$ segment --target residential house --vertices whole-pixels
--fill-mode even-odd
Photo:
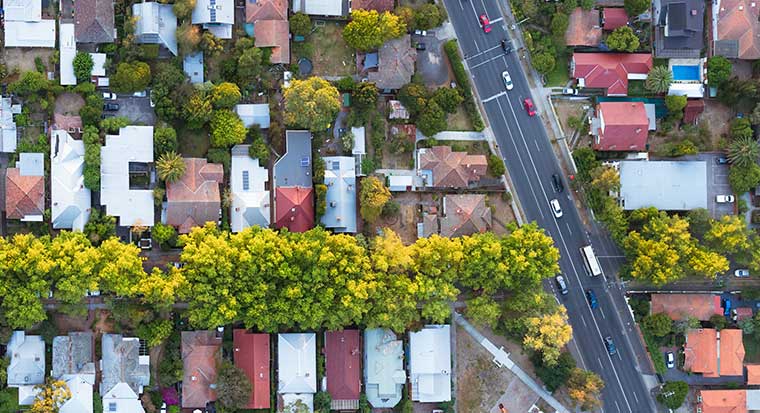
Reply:
[[[619,162],[620,184],[619,202],[625,211],[648,207],[654,207],[660,210],[671,211],[686,211],[698,208],[707,208],[707,170],[705,161],[623,161]]]
[[[253,24],[255,43],[255,47],[268,48],[272,48],[270,58],[270,62],[274,64],[290,64],[290,39],[287,4],[287,0],[248,0],[246,4],[245,15],[246,13],[246,23]]]
[[[135,34],[135,43],[154,44],[162,45],[167,49],[175,56],[178,54],[178,49],[176,36],[177,22],[177,18],[174,13],[172,4],[163,4],[155,2],[144,2],[142,3],[133,3],[132,8],[133,16],[137,18],[134,34]]]
[[[722,309],[719,295],[707,294],[651,294],[651,314],[664,313],[674,320],[683,320],[692,317],[696,318],[701,321],[707,321],[714,315],[722,315]]]
[[[627,96],[628,80],[645,80],[653,65],[653,59],[651,53],[574,53],[571,62],[571,73],[573,78],[577,79],[579,88],[603,89],[609,96]]]
[[[70,0],[73,2],[76,38],[77,43],[113,43],[116,37],[116,32],[114,16],[114,2],[110,0]]]
[[[351,127],[351,132],[354,138],[353,140],[352,155],[354,156],[355,164],[355,176],[365,176],[362,170],[362,163],[364,158],[366,154],[366,139],[365,126],[359,127]]]
[[[643,152],[647,151],[647,144],[650,121],[643,102],[600,102],[596,109],[596,119],[592,120],[591,132],[594,137],[593,148],[599,151],[622,151]]]
[[[247,129],[254,125],[258,125],[262,129],[268,129],[270,125],[270,117],[269,104],[265,103],[261,104],[241,104],[235,105],[235,111],[243,122],[244,125]]]
[[[235,366],[243,370],[248,378],[252,385],[252,390],[248,403],[242,408],[247,409],[270,409],[270,339],[269,334],[254,333],[250,333],[243,329],[235,329],[233,332],[233,353]]]
[[[584,10],[578,6],[569,16],[568,26],[565,35],[565,41],[567,46],[580,46],[597,47],[601,42],[603,32],[600,23],[600,13],[598,9]]]
[[[217,365],[221,360],[222,337],[216,331],[205,330],[201,331],[181,331],[181,349],[183,364],[182,399],[182,408],[205,408],[209,402],[215,401],[217,397],[216,387]]]
[[[102,404],[105,412],[114,413],[145,413],[139,397],[143,392],[144,386],[150,385],[150,360],[147,349],[143,349],[138,338],[134,337],[124,337],[119,334],[103,334],[101,339],[102,347],[102,357],[100,362],[101,378],[99,392],[102,397]]]
[[[697,398],[697,412],[706,413],[744,413],[760,411],[760,390],[756,389],[734,389],[732,390],[699,390]]]
[[[304,232],[314,226],[314,194],[312,186],[311,135],[308,131],[301,131],[287,130],[286,135],[286,153],[274,164],[275,200],[275,228],[287,228],[293,232]]]
[[[37,393],[34,387],[45,382],[45,344],[41,336],[27,336],[24,331],[14,331],[6,347],[5,356],[11,359],[7,369],[7,387],[18,388],[19,402],[20,405],[28,405],[32,404]]]
[[[682,121],[687,124],[697,124],[699,117],[704,111],[705,105],[704,100],[700,99],[689,99],[685,108],[684,109],[684,113]]]
[[[198,0],[192,12],[192,24],[201,24],[203,28],[209,31],[217,37],[221,39],[232,39],[232,30],[234,23],[234,0]]]
[[[45,208],[44,153],[21,153],[15,167],[6,169],[5,198],[6,217],[14,220],[42,222]]]
[[[15,114],[21,113],[21,105],[13,105],[10,97],[4,97],[0,96],[0,152],[8,153],[12,153],[16,151],[17,143],[17,128],[13,116]]]
[[[356,166],[354,157],[336,156],[323,158],[325,164],[324,183],[327,187],[325,212],[321,219],[321,223],[327,228],[338,233],[357,233],[357,201],[356,178]]]
[[[392,12],[394,8],[394,0],[350,0],[350,6],[351,10],[374,10],[380,13],[387,12]]]
[[[84,143],[80,140],[76,140],[65,130],[53,129],[51,133],[50,151],[51,161],[51,219],[54,229],[69,229],[77,231],[83,231],[85,225],[89,219],[91,208],[91,191],[84,186],[83,168],[84,164]]]
[[[183,71],[189,78],[191,84],[200,84],[204,83],[204,63],[203,52],[200,51],[195,53],[184,56],[183,61]]]
[[[746,384],[753,386],[760,385],[760,364],[745,364],[746,373],[747,379]]]
[[[71,392],[71,397],[60,408],[59,413],[93,413],[93,388],[95,381],[94,346],[93,332],[71,332],[66,336],[56,336],[53,340],[52,364],[53,364],[51,376],[56,379],[65,381]]]
[[[714,40],[713,53],[732,59],[755,60],[760,58],[760,9],[755,0],[720,0],[712,5],[713,13]]]
[[[330,17],[344,17],[348,15],[348,1],[338,0],[293,0],[291,5],[293,13],[301,12],[310,15]]]
[[[356,411],[359,407],[359,399],[361,391],[361,363],[362,357],[360,345],[360,330],[347,330],[338,331],[329,331],[325,333],[325,355],[327,386],[327,390],[331,397],[331,409],[340,411],[351,410]]]
[[[277,390],[280,409],[303,405],[307,406],[309,412],[313,411],[313,396],[317,392],[316,373],[316,335],[312,333],[287,333],[278,335],[278,383]]]
[[[740,376],[744,375],[743,362],[745,352],[742,340],[742,329],[724,329],[718,332],[714,329],[701,328],[687,331],[684,347],[685,360],[684,370],[694,373],[700,373],[705,377],[734,376]]]
[[[463,194],[461,195],[445,195],[442,200],[442,214],[437,214],[437,210],[423,213],[422,233],[420,233],[418,223],[418,237],[428,237],[435,234],[450,238],[487,232],[492,226],[492,217],[491,210],[486,204],[486,196],[481,194]]]
[[[365,392],[369,403],[376,409],[386,408],[391,409],[401,401],[403,387],[406,382],[406,374],[403,363],[404,353],[403,343],[391,330],[375,328],[364,330],[364,372]]]
[[[628,16],[624,8],[610,8],[608,7],[603,9],[603,29],[606,31],[613,31],[619,27],[623,27],[628,25]]]
[[[397,90],[411,81],[411,78],[415,71],[415,64],[417,56],[417,51],[411,46],[411,36],[407,34],[400,37],[388,41],[379,49],[379,63],[377,72],[370,72],[368,75],[369,82],[373,82],[380,90]]]
[[[450,325],[429,325],[419,331],[409,333],[409,364],[411,391],[411,399],[418,402],[433,403],[451,401],[451,346]]]
[[[166,224],[176,227],[180,234],[189,233],[192,228],[204,226],[208,222],[218,222],[220,218],[221,204],[221,195],[220,186],[224,180],[222,164],[208,163],[206,159],[200,158],[184,158],[185,168],[185,173],[178,181],[166,183],[166,194],[167,198],[166,213]]]
[[[42,19],[42,0],[6,0],[2,3],[4,15],[4,23],[3,27],[4,35],[4,47],[55,48],[56,38],[56,21],[53,19]]]
[[[60,78],[60,85],[76,85],[77,81],[74,70],[73,62],[77,52],[75,34],[75,25],[72,23],[60,23],[59,28],[59,56]]]
[[[154,226],[154,203],[152,186],[155,182],[153,167],[153,126],[128,126],[120,129],[119,135],[106,135],[106,145],[101,148],[101,190],[100,195],[101,205],[105,206],[107,214],[118,218],[120,226]]]
[[[699,58],[704,45],[704,24],[705,2],[697,0],[655,0],[654,13],[654,21],[656,22],[654,51],[657,58]]]
[[[417,158],[418,174],[422,174],[426,187],[441,188],[467,188],[476,183],[487,173],[487,160],[485,155],[470,155],[465,152],[455,152],[448,146],[435,146],[431,148],[422,148],[417,150]]]
[[[76,115],[67,115],[56,113],[54,116],[54,121],[52,127],[53,130],[59,130],[68,132],[72,136],[81,136],[82,131],[83,127],[82,121],[80,116]]]
[[[260,164],[261,160],[249,157],[249,145],[237,145],[232,148],[231,171],[230,181],[231,191],[230,223],[232,232],[237,233],[246,228],[257,225],[263,228],[269,227],[271,220],[269,177],[268,169]]]

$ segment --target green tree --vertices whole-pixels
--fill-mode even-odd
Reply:
[[[84,233],[93,245],[100,245],[101,242],[111,237],[115,236],[115,228],[116,220],[114,217],[107,215],[101,215],[95,208],[91,213],[89,219],[84,228]]]
[[[649,0],[624,0],[624,6],[628,16],[633,17],[637,16],[649,10],[650,4]]]
[[[715,314],[710,317],[709,322],[715,329],[719,331],[723,329],[727,326],[727,322],[726,317],[721,314]]]
[[[84,177],[84,185],[89,189],[99,191],[100,189],[100,165],[101,161],[100,154],[100,138],[98,130],[93,126],[85,126],[82,137],[85,148],[84,165],[84,169],[83,173]]]
[[[156,162],[156,170],[159,177],[161,179],[168,183],[176,182],[182,178],[185,174],[186,166],[184,159],[180,155],[175,152],[168,152],[160,155]]]
[[[572,327],[569,325],[566,310],[564,306],[559,306],[556,312],[539,317],[529,317],[527,320],[527,332],[523,339],[523,344],[526,348],[540,353],[544,364],[548,366],[556,366],[563,347],[569,342],[572,337]]]
[[[732,254],[747,250],[751,247],[750,240],[750,232],[744,219],[734,215],[726,215],[717,220],[711,220],[710,229],[704,234],[704,241],[710,248],[719,253],[724,254]]]
[[[243,143],[247,134],[247,130],[238,115],[230,110],[217,110],[213,115],[211,122],[211,144],[215,147],[228,147],[233,145]]]
[[[565,33],[569,24],[569,18],[568,14],[557,11],[553,16],[551,22],[551,29],[552,35],[556,38],[560,39],[564,39]]]
[[[422,30],[427,30],[435,28],[441,25],[444,21],[446,17],[444,12],[441,7],[433,3],[425,3],[414,11],[414,28]],[[406,19],[402,19],[402,23],[406,23]]]
[[[238,59],[237,72],[238,81],[241,86],[246,86],[260,76],[264,67],[263,52],[260,48],[252,47],[244,50],[240,55]]]
[[[580,7],[584,10],[587,11],[592,10],[595,4],[596,3],[592,0],[580,0],[579,3]]]
[[[668,91],[673,79],[670,70],[665,66],[655,66],[650,71],[645,82],[645,88],[655,93],[664,93]]]
[[[458,106],[462,103],[464,99],[456,88],[449,88],[443,87],[435,90],[431,99],[433,101],[445,112],[451,114],[455,113]]]
[[[8,85],[8,90],[10,93],[14,93],[21,96],[27,96],[45,91],[50,87],[50,83],[47,79],[44,74],[36,71],[27,71],[22,73],[18,80]]]
[[[408,6],[399,6],[394,10],[394,14],[398,16],[404,23],[409,31],[416,29],[414,21],[415,15],[415,11],[412,7]]]
[[[174,62],[162,62],[157,64],[152,83],[151,98],[155,104],[155,111],[159,118],[165,121],[170,121],[182,115],[183,104],[190,98],[190,93],[193,89],[186,80],[186,76],[179,65]]]
[[[94,63],[92,58],[90,54],[88,53],[78,51],[75,56],[73,63],[74,71],[77,82],[89,81],[92,70]]]
[[[663,337],[672,332],[672,321],[668,315],[664,313],[657,313],[648,316],[643,319],[642,326],[645,331],[656,337]]]
[[[417,83],[410,83],[403,86],[399,91],[398,98],[407,109],[412,117],[416,116],[427,104],[429,97],[429,93],[424,85]]]
[[[187,121],[186,126],[191,129],[200,129],[210,120],[215,113],[212,108],[211,100],[206,95],[203,91],[196,90],[185,104],[183,108],[183,115],[186,121]]]
[[[746,167],[741,167],[733,165],[730,167],[729,176],[729,182],[734,193],[738,194],[742,194],[757,186],[760,182],[760,166],[754,163]]]
[[[100,125],[100,130],[107,134],[113,134],[118,133],[120,129],[125,127],[131,124],[130,119],[124,116],[119,116],[117,117],[112,117],[101,120]]]
[[[555,67],[556,63],[555,57],[551,54],[547,52],[541,52],[533,54],[532,63],[533,67],[540,73],[545,75],[553,71]]]
[[[270,151],[263,138],[260,132],[253,136],[251,144],[249,148],[249,156],[254,159],[258,159],[261,166],[266,166],[269,160],[270,155]],[[249,128],[249,136],[251,135],[250,131],[255,128]]]
[[[752,125],[760,125],[760,103],[756,104],[752,112],[749,117],[749,119]]]
[[[289,22],[290,30],[294,35],[301,36],[306,36],[310,34],[312,26],[310,18],[306,13],[298,12],[290,17]]]
[[[177,135],[175,129],[167,125],[159,126],[154,129],[154,156],[158,157],[163,154],[169,152],[176,152],[178,149]]]
[[[750,121],[745,118],[737,118],[731,122],[729,134],[734,139],[741,139],[752,138],[753,132]]]
[[[221,39],[217,38],[214,34],[209,31],[202,31],[201,41],[200,45],[205,54],[211,57],[216,57],[224,51],[225,42]]]
[[[504,175],[506,173],[506,169],[503,161],[498,155],[492,154],[488,158],[488,170],[490,175],[497,177]]]
[[[178,0],[174,2],[173,9],[174,13],[179,21],[189,20],[191,16],[197,0]]]
[[[315,413],[329,413],[331,404],[331,397],[329,393],[324,391],[319,391],[314,396],[314,407]]]
[[[116,73],[112,75],[110,83],[112,90],[118,93],[130,93],[145,90],[151,82],[151,72],[150,67],[146,62],[135,61],[130,63],[120,63],[117,67]]]
[[[158,244],[162,245],[168,245],[169,241],[176,237],[177,233],[174,227],[157,222],[154,226],[152,230],[152,235],[154,239]]]
[[[184,56],[192,54],[198,51],[202,37],[201,27],[198,25],[191,24],[189,20],[186,20],[176,28],[176,38],[180,54]],[[175,2],[175,5],[179,3],[181,2]]]
[[[242,96],[240,90],[236,84],[227,82],[223,82],[215,86],[212,92],[211,101],[215,108],[219,108],[230,109],[236,105],[240,100]]]
[[[501,313],[500,305],[490,297],[483,295],[467,300],[467,317],[476,325],[491,328],[491,329],[495,328],[499,320]]]
[[[573,151],[573,159],[578,170],[578,178],[581,183],[587,183],[591,181],[591,172],[602,164],[597,159],[593,149],[586,147],[582,147]]]
[[[677,119],[681,119],[683,116],[683,110],[686,106],[687,102],[687,97],[679,95],[669,95],[665,97],[665,104],[668,109],[670,115]]]
[[[689,211],[686,218],[687,218],[689,225],[689,232],[696,238],[701,239],[710,228],[712,219],[708,210],[703,208],[697,208]]]
[[[657,400],[668,408],[671,409],[678,409],[683,403],[688,393],[689,387],[687,383],[683,381],[667,381],[662,387],[661,391],[657,396]]]
[[[406,28],[404,22],[398,17],[389,12],[378,13],[376,10],[364,10],[358,9],[351,12],[351,20],[346,26],[343,31],[343,38],[350,47],[363,51],[367,51],[375,49],[383,45],[386,41],[400,36],[405,32]]]
[[[709,84],[717,86],[728,80],[731,75],[732,69],[732,64],[729,60],[722,56],[711,56],[707,62],[707,75]]]
[[[362,180],[360,196],[360,213],[363,219],[373,224],[379,217],[385,204],[391,197],[389,189],[376,177],[371,176]]]
[[[174,326],[172,320],[162,319],[157,319],[147,323],[140,324],[136,331],[137,336],[145,340],[146,340],[148,346],[152,348],[161,345],[171,334]]]
[[[567,382],[568,391],[569,395],[574,402],[584,410],[593,410],[601,405],[600,396],[601,392],[604,387],[604,383],[600,377],[593,372],[584,370],[579,368],[574,368],[571,372]]]
[[[689,316],[683,319],[674,321],[673,324],[673,331],[678,334],[685,334],[688,330],[700,328],[700,321],[696,318],[692,316]]]
[[[305,80],[295,80],[291,82],[291,86],[284,91],[285,104],[285,111],[284,115],[285,123],[292,127],[300,127],[315,131],[325,131],[333,121],[341,106],[339,91],[327,81],[318,77],[311,77]]]
[[[217,400],[224,406],[231,409],[240,409],[245,407],[248,403],[252,389],[252,385],[244,371],[227,360],[222,360],[217,379]]]
[[[447,125],[446,118],[446,114],[435,101],[430,100],[422,110],[417,120],[416,125],[420,132],[427,137],[432,137],[436,134],[446,129]]]
[[[353,103],[357,110],[374,110],[377,104],[378,90],[374,83],[367,82],[363,82],[356,85],[353,89],[352,98],[353,96]]]
[[[634,52],[639,48],[640,42],[638,38],[631,27],[625,26],[616,28],[607,38],[606,42],[611,50],[629,52]]]
[[[539,377],[549,391],[553,392],[562,386],[566,384],[572,371],[576,367],[576,363],[572,356],[569,352],[563,351],[559,357],[556,365],[552,366],[546,366],[539,354],[533,354],[530,358],[537,376]]]

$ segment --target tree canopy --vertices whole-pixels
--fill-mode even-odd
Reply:
[[[731,75],[732,67],[732,63],[726,58],[722,56],[711,56],[707,62],[707,72],[708,82],[712,85],[719,85],[728,80]]]
[[[94,63],[92,58],[90,54],[85,52],[80,52],[78,51],[75,56],[73,63],[74,71],[77,82],[88,81],[90,78],[92,70]]]
[[[233,145],[242,143],[245,139],[247,134],[247,130],[239,116],[234,112],[227,109],[215,111],[211,121],[211,144],[215,147],[228,147]]]
[[[635,52],[639,47],[640,42],[638,38],[631,27],[627,26],[617,27],[607,38],[606,42],[611,50],[629,52]]]
[[[318,77],[311,77],[304,80],[293,80],[290,87],[284,91],[285,105],[285,111],[284,116],[285,122],[288,126],[305,128],[314,131],[322,131],[328,129],[340,109],[340,96],[338,90],[326,80]]]
[[[379,13],[375,10],[366,10],[358,9],[351,12],[351,20],[346,26],[343,31],[343,38],[350,47],[363,51],[368,51],[376,49],[383,45],[386,41],[400,36],[406,32],[406,24],[397,16],[389,12],[385,12]]]
[[[117,67],[116,73],[111,76],[110,85],[113,91],[120,93],[129,93],[146,90],[151,81],[151,73],[150,66],[144,62],[137,61],[129,63],[120,63]]]

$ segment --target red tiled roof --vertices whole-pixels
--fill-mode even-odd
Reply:
[[[604,30],[612,31],[620,27],[626,26],[628,22],[628,16],[624,8],[605,8],[603,12]]]
[[[739,307],[737,308],[736,309],[737,321],[740,321],[748,318],[752,318],[753,316],[753,311],[751,307]]]
[[[288,21],[288,16],[287,11],[288,7],[287,0],[247,0],[245,8],[246,22],[249,23],[255,22],[261,20],[281,20]]]
[[[745,350],[743,345],[742,330],[738,329],[724,329],[720,331],[720,341],[719,374],[722,376],[738,376],[743,375],[743,362],[745,354]]]
[[[632,150],[641,151],[646,150],[649,122],[643,102],[602,102],[597,107],[597,114],[601,120],[598,132],[599,138],[598,143],[593,144],[595,150],[624,151]]]
[[[432,170],[432,187],[467,188],[470,182],[474,182],[479,181],[481,176],[485,175],[487,167],[487,161],[485,155],[469,155],[465,152],[453,152],[450,146],[435,146],[424,151],[420,157],[420,170]]]
[[[440,219],[440,235],[446,237],[456,237],[460,236],[486,232],[492,225],[492,220],[491,211],[486,204],[486,199],[485,195],[468,194],[466,195],[446,195],[444,199],[446,204],[446,216]]]
[[[217,222],[219,218],[219,213],[221,202],[219,185],[223,182],[223,165],[207,163],[207,159],[195,158],[184,158],[186,169],[185,174],[179,181],[166,184],[167,203],[166,220],[167,224],[178,228],[178,233],[188,233],[192,227],[202,226],[207,222]]]
[[[289,24],[287,20],[259,20],[254,24],[255,46],[264,48],[271,47],[272,49],[270,57],[270,62],[274,64],[286,64],[290,63],[290,49]]]
[[[58,129],[67,131],[78,130],[83,128],[83,124],[80,116],[76,115],[70,116],[56,113],[54,116],[54,126]]]
[[[702,401],[698,406],[702,413],[748,413],[747,402],[747,389],[737,389],[735,390],[701,390],[700,394]]]
[[[705,106],[703,99],[697,99],[695,100],[688,100],[684,112],[683,121],[686,123],[695,123],[701,113],[703,113]]]
[[[608,95],[626,95],[628,87],[628,76],[632,74],[644,75],[648,74],[653,64],[653,58],[651,54],[639,53],[628,54],[622,53],[574,53],[572,61],[572,78],[584,80],[584,87],[606,89]]]
[[[44,176],[21,176],[19,168],[8,168],[6,172],[6,198],[5,203],[6,215],[8,219],[22,219],[28,215],[43,215],[44,208],[45,192]]]
[[[718,12],[717,33],[717,41],[730,40],[734,40],[738,41],[738,59],[753,60],[760,58],[760,7],[751,7],[755,0],[721,0]]]
[[[651,314],[666,313],[672,320],[681,320],[690,316],[702,321],[708,321],[713,314],[722,314],[719,296],[710,294],[652,294],[651,299]]]
[[[182,408],[205,408],[207,402],[217,400],[216,390],[211,386],[216,384],[217,370],[217,362],[221,355],[222,340],[216,336],[216,331],[202,330],[204,331],[182,331],[181,336],[181,350],[183,363]]]
[[[325,342],[327,389],[333,400],[358,400],[361,388],[361,361],[362,357],[359,330],[344,330],[342,331],[331,331],[325,333],[326,338]]]
[[[745,365],[747,372],[747,385],[760,385],[760,364],[749,364]]]
[[[569,21],[565,36],[565,41],[568,46],[589,46],[593,47],[599,45],[603,34],[602,29],[599,24],[599,11],[595,9],[584,11],[581,7],[577,7],[569,17]]]
[[[252,384],[252,391],[248,404],[243,407],[246,409],[270,409],[270,340],[268,334],[250,333],[242,329],[234,329],[233,334],[234,362],[236,366],[242,369]]]
[[[392,11],[394,6],[394,0],[351,0],[351,9],[375,10],[381,13],[385,11]]]
[[[685,359],[684,370],[694,373],[702,373],[704,377],[718,377],[718,366],[717,353],[718,349],[717,340],[717,331],[714,329],[698,329],[696,330],[690,330],[687,334],[686,343],[684,346]]]
[[[314,227],[314,193],[312,188],[294,187],[277,187],[275,199],[275,227],[279,229],[284,227],[289,229],[292,232],[304,232]]]

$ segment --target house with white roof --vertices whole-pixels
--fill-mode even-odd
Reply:
[[[101,205],[106,206],[106,214],[118,217],[120,226],[145,226],[152,227],[154,223],[154,206],[152,186],[155,181],[155,172],[153,168],[153,126],[128,126],[120,129],[119,135],[106,135],[106,145],[101,148]]]
[[[231,229],[234,234],[246,228],[257,225],[263,228],[269,227],[271,219],[270,191],[268,190],[269,176],[268,168],[261,166],[261,161],[250,157],[248,153],[249,145],[237,145],[232,148],[230,184],[232,199],[230,210],[230,219]]]
[[[192,24],[201,24],[204,29],[208,30],[217,37],[221,39],[232,39],[232,28],[234,24],[234,0],[198,0],[192,13]]]
[[[14,106],[10,97],[0,97],[0,152],[11,153],[16,152],[17,142],[17,129],[13,115],[21,112],[21,106],[19,105]]]
[[[239,104],[235,106],[235,111],[243,122],[245,127],[249,128],[255,124],[259,126],[262,129],[268,129],[270,125],[270,119],[269,104],[263,103],[265,104]]]
[[[345,156],[323,157],[325,165],[324,183],[327,187],[325,212],[321,219],[321,224],[337,233],[357,233],[357,199],[355,165],[355,158]]]
[[[18,388],[20,405],[29,405],[33,403],[37,391],[34,389],[35,385],[44,383],[45,379],[45,344],[41,336],[27,336],[24,331],[14,331],[6,348],[6,352],[5,356],[10,358],[10,363],[7,368],[7,387]]]
[[[292,9],[293,13],[300,12],[310,15],[338,17],[340,16],[348,16],[348,3],[341,0],[292,0]]]
[[[355,176],[363,176],[367,175],[363,173],[361,165],[366,154],[366,136],[365,129],[362,125],[362,127],[352,127],[351,132],[354,137],[353,145],[352,150],[352,154],[355,159],[355,170],[356,168]]]
[[[4,0],[3,7],[5,20],[4,27],[5,38],[4,47],[35,47],[54,48],[56,41],[56,21],[52,19],[42,19],[42,7],[41,0]]]
[[[429,325],[419,331],[410,333],[410,356],[409,366],[411,386],[411,400],[421,402],[443,402],[451,400],[451,372],[450,325]]]
[[[103,334],[102,339],[101,380],[99,392],[103,401],[103,411],[109,413],[145,413],[139,398],[143,391],[144,387],[150,383],[150,364],[149,355],[142,353],[139,339],[135,337],[127,338],[117,334]]]
[[[65,381],[71,392],[71,398],[60,407],[59,413],[93,413],[93,388],[95,381],[95,370],[93,348],[93,332],[71,332],[66,336],[58,336],[53,339],[53,365],[51,377]]]
[[[75,34],[75,25],[72,23],[61,23],[59,26],[59,53],[60,75],[60,85],[76,85],[77,81],[74,70],[73,62],[77,52]]]
[[[144,2],[132,4],[133,15],[137,20],[135,30],[136,42],[139,43],[164,45],[175,57],[178,53],[176,35],[177,23],[177,18],[173,11],[172,4],[163,4],[155,2]]]
[[[75,140],[67,131],[54,129],[51,134],[51,219],[54,229],[71,229],[77,231],[82,231],[89,218],[91,210],[91,191],[84,186],[84,143],[80,140]]]
[[[306,404],[309,412],[313,412],[313,396],[317,392],[316,375],[316,335],[312,333],[288,333],[278,335],[278,384],[277,391],[285,409],[296,404]]]
[[[89,53],[93,61],[93,67],[91,71],[91,76],[102,77],[106,76],[105,63],[106,65],[106,57],[107,57],[105,53]]]
[[[364,330],[364,374],[365,392],[369,403],[376,409],[389,408],[395,407],[401,400],[403,387],[406,382],[406,373],[403,366],[404,350],[403,342],[390,330],[376,328]]]

